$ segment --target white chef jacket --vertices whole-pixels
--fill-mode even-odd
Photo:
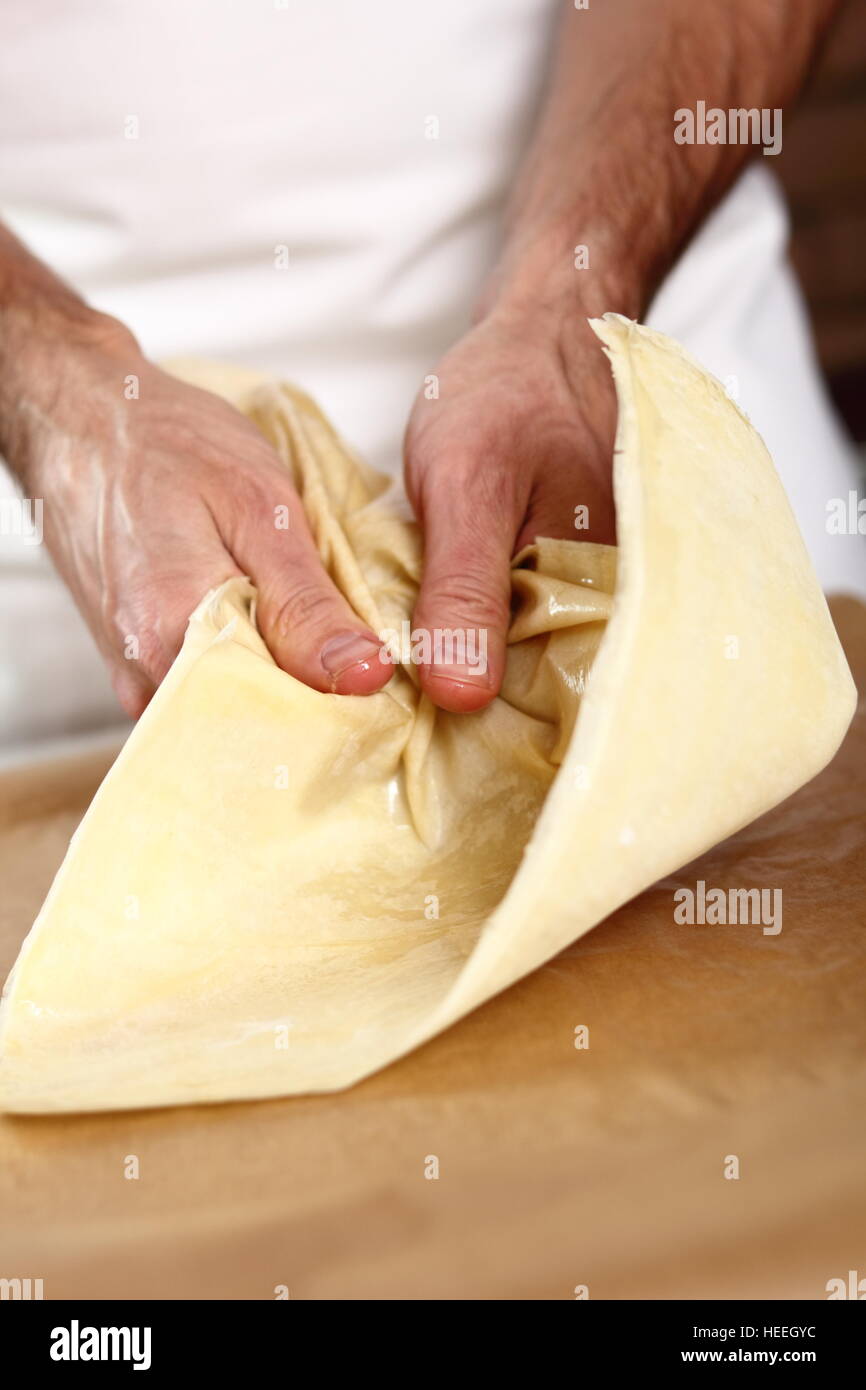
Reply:
[[[405,419],[420,382],[465,329],[477,290],[497,257],[502,208],[542,96],[558,0],[245,0],[9,0],[0,20],[0,214],[27,245],[98,307],[126,321],[151,357],[196,354],[261,368],[294,380],[314,395],[346,438],[378,468],[397,472]],[[770,447],[825,587],[866,593],[866,548],[860,538],[827,532],[827,502],[857,486],[853,455],[829,408],[815,365],[796,288],[785,264],[786,218],[766,158],[760,158],[706,223],[660,291],[648,321],[680,340],[735,393]],[[0,538],[0,743],[98,725],[117,713],[96,649],[43,553],[13,537]]]

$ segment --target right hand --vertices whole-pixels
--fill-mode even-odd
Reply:
[[[316,690],[365,695],[383,687],[393,670],[378,657],[381,643],[353,611],[323,569],[300,502],[284,466],[257,428],[223,399],[172,378],[144,358],[131,334],[113,320],[103,320],[99,333],[52,348],[46,361],[34,359],[23,377],[19,367],[14,419],[4,431],[8,460],[32,498],[42,497],[45,542],[105,657],[119,701],[132,718],[141,714],[180,648],[188,618],[206,592],[232,576],[247,574],[258,587],[258,625],[278,665]],[[123,382],[131,374],[139,379],[139,399],[126,400]],[[276,529],[276,507],[288,507],[288,529]]]

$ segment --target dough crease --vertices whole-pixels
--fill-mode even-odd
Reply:
[[[255,590],[248,580],[231,580],[205,597],[193,615],[180,655],[92,801],[8,981],[0,1014],[0,1106],[32,1112],[131,1108],[327,1091],[348,1086],[414,1048],[581,936],[624,902],[785,798],[830,761],[856,704],[853,682],[787,500],[762,441],[722,388],[671,340],[615,315],[592,322],[612,365],[620,407],[614,468],[619,548],[541,538],[513,562],[514,611],[503,694],[478,716],[449,716],[420,695],[414,668],[397,664],[387,688],[368,698],[346,698],[313,691],[276,667],[255,626]],[[208,364],[184,364],[177,373],[233,400],[273,442],[300,492],[325,565],[363,620],[379,633],[410,619],[421,563],[419,533],[389,483],[350,454],[308,396],[255,374]]]

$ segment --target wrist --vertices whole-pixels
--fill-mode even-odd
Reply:
[[[0,451],[26,488],[30,486],[38,459],[44,455],[45,432],[53,427],[65,432],[74,428],[75,415],[86,409],[96,384],[107,376],[116,376],[120,394],[124,376],[134,372],[145,362],[133,334],[115,318],[90,308],[70,292],[68,296],[4,305],[0,330],[3,346],[0,356]]]
[[[579,378],[597,380],[607,389],[610,371],[598,341],[587,321],[613,311],[634,319],[640,319],[647,304],[643,278],[634,263],[620,253],[611,236],[598,235],[579,240],[571,223],[568,227],[548,228],[532,237],[510,238],[500,262],[482,289],[475,306],[474,323],[496,324],[505,337],[521,344],[530,352],[540,351],[554,357],[574,389]],[[586,244],[588,257],[578,249]]]
[[[596,317],[610,310],[634,318],[640,317],[646,306],[648,276],[636,256],[627,252],[611,227],[598,222],[582,224],[577,214],[563,222],[511,232],[498,264],[483,286],[475,306],[475,321],[496,313],[563,324],[578,318]]]

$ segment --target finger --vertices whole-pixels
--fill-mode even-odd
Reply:
[[[170,550],[172,563],[149,558],[147,568],[127,573],[112,603],[103,596],[103,614],[110,615],[107,652],[113,685],[124,709],[137,718],[167,674],[182,645],[191,615],[208,592],[241,573],[214,527],[208,522],[205,529],[188,538],[180,569],[175,541]],[[166,553],[157,547],[156,555]]]
[[[114,691],[123,710],[132,720],[137,720],[144,711],[153,695],[156,687],[153,682],[147,679],[141,671],[130,664],[119,665],[115,663],[110,668],[110,678]]]
[[[413,620],[413,632],[422,634],[420,672],[421,686],[438,706],[452,712],[471,712],[485,707],[496,695],[503,679],[510,610],[511,578],[510,569],[517,519],[522,515],[523,501],[512,495],[509,480],[498,475],[488,481],[477,466],[472,469],[427,470],[425,491],[419,500],[425,543],[424,571]]]
[[[239,515],[232,528],[231,549],[237,561],[250,576],[258,589],[257,617],[260,630],[277,664],[315,690],[357,695],[371,694],[384,686],[393,672],[393,665],[382,659],[383,644],[376,634],[362,622],[325,571],[314,542],[299,497],[284,487],[277,498],[262,497]],[[281,513],[285,526],[275,525],[275,514]]]

